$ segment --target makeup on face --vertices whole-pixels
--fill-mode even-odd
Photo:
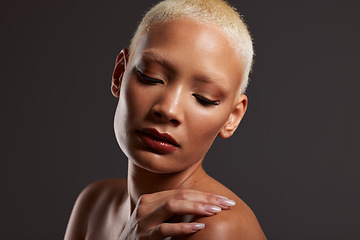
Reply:
[[[171,84],[176,81],[180,81],[178,78],[179,74],[177,69],[164,54],[158,52],[153,50],[144,51],[142,57],[137,62],[133,70],[138,77],[139,80],[146,84],[152,85],[161,84]],[[189,84],[189,95],[192,95],[202,106],[217,106],[225,99],[230,91],[230,86],[228,86],[224,76],[219,75],[214,72],[210,72],[208,73],[202,73],[197,75],[192,78]]]
[[[182,20],[155,26],[147,34],[142,36],[136,46],[133,56],[129,62],[122,81],[120,98],[115,118],[115,132],[120,146],[131,161],[147,170],[159,173],[171,173],[185,170],[192,167],[202,160],[216,137],[227,122],[232,111],[240,74],[238,66],[237,58],[227,40],[216,27]],[[200,45],[196,39],[203,39]]]
[[[160,133],[157,129],[153,128],[143,128],[143,129],[136,131],[138,137],[143,144],[147,147],[153,151],[157,153],[164,153],[162,154],[168,153],[174,151],[181,146],[176,142],[176,141],[170,134],[166,133]]]

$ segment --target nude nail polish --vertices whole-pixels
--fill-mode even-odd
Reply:
[[[222,209],[220,207],[211,205],[204,205],[204,208],[206,212],[211,213],[217,213],[221,211]]]
[[[236,202],[235,204],[235,201],[225,198],[219,198],[218,201],[220,205],[228,207],[233,206],[235,206]]]
[[[204,228],[205,226],[205,224],[203,223],[192,223],[191,226],[192,230],[195,232]]]

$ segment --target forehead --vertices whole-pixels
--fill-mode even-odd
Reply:
[[[232,89],[238,89],[243,75],[242,63],[223,32],[214,24],[196,22],[190,19],[178,19],[163,23],[158,23],[154,25],[145,33],[141,36],[137,42],[130,62],[137,63],[140,61],[154,61],[179,74],[186,76],[200,75],[218,79],[219,83]]]

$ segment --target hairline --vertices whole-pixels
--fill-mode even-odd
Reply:
[[[138,26],[133,37],[132,37],[129,48],[129,56],[131,58],[140,39],[150,31],[155,25],[183,19],[187,19],[204,24],[210,24],[218,28],[224,35],[229,42],[231,47],[234,49],[239,60],[239,67],[241,67],[243,74],[241,78],[240,89],[241,94],[245,93],[249,80],[249,76],[252,68],[254,52],[253,51],[253,41],[245,23],[241,15],[232,7],[226,3],[238,17],[239,22],[235,21],[234,25],[227,23],[223,24],[219,21],[211,19],[203,19],[198,16],[187,14],[174,14],[167,17],[160,18],[155,14],[154,16],[153,9],[163,2],[160,2],[151,8],[145,15]],[[236,30],[234,32],[234,26]]]

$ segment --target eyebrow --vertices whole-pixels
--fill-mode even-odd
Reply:
[[[217,87],[221,95],[225,95],[226,93],[230,92],[230,86],[222,84],[220,84],[226,81],[221,81],[225,79],[226,78],[222,76],[217,74],[211,73],[206,75],[204,74],[200,74],[195,76],[194,79],[198,82],[205,84],[209,84],[213,85]],[[152,61],[157,63],[163,66],[172,72],[176,72],[175,67],[166,55],[160,52],[151,49],[147,49],[143,51],[142,55],[142,59],[145,61]]]
[[[197,83],[207,84],[215,86],[218,90],[220,92],[218,92],[221,96],[225,96],[226,94],[230,92],[230,86],[227,85],[229,84],[221,84],[225,82],[221,80],[225,78],[215,75],[210,76],[212,77],[205,75],[200,75],[196,77],[195,78]]]
[[[150,61],[155,62],[159,64],[172,71],[175,71],[175,68],[167,56],[160,52],[149,49],[145,50],[144,50],[142,54],[142,60],[146,61]]]

